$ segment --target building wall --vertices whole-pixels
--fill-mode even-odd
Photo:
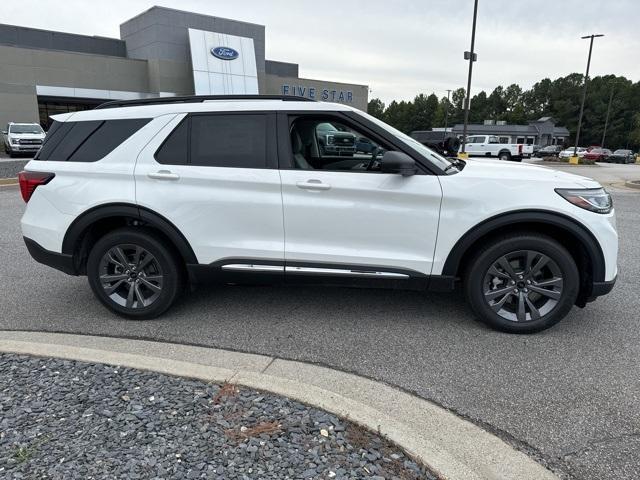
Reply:
[[[266,89],[264,93],[278,95],[294,95],[312,98],[316,100],[343,103],[352,106],[366,112],[368,100],[368,86],[347,84],[343,83],[293,77],[288,77],[276,75],[266,75]],[[341,99],[340,94],[342,94],[343,101]]]
[[[192,75],[188,33],[188,28],[210,31],[250,38],[254,40],[259,89],[263,91],[265,87],[265,26],[189,12],[161,7],[152,8],[129,20],[120,26],[121,37],[126,43],[127,55],[131,58],[172,61],[176,64],[183,64],[182,69]],[[171,91],[169,84],[165,84],[161,77],[157,81],[158,91]],[[193,93],[193,81],[191,81],[191,89],[189,93]]]
[[[35,85],[122,91],[149,92],[148,62],[118,57],[60,51],[20,48],[0,45],[0,125],[5,124],[9,121],[38,121],[36,89]]]
[[[57,50],[125,57],[126,53],[125,42],[119,39],[73,34],[62,32],[51,31],[19,26],[0,24],[0,44],[14,46],[52,50]]]

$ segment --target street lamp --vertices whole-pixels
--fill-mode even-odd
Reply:
[[[464,107],[464,119],[461,157],[463,158],[467,157],[466,152],[466,142],[468,125],[470,93],[472,74],[473,62],[477,60],[477,56],[474,51],[475,42],[476,22],[477,16],[478,0],[474,0],[474,6],[471,41],[470,52],[465,52],[465,56],[464,58],[469,60],[469,64],[467,86]]]
[[[593,34],[591,35],[583,36],[582,39],[590,39],[590,44],[587,64],[583,87],[581,104],[576,135],[575,145],[574,146],[573,161],[577,164],[577,151],[582,121],[587,89],[589,71],[592,51],[594,38],[601,37],[605,34]]]

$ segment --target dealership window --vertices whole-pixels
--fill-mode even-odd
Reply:
[[[517,137],[516,143],[518,144],[522,144],[525,143],[525,138],[523,137]]]
[[[293,169],[358,172],[380,172],[379,160],[389,148],[369,135],[363,133],[357,128],[343,121],[330,117],[299,117],[292,122],[290,131],[293,159]]]
[[[251,114],[213,115],[195,115],[191,118],[190,147],[190,161],[192,165],[215,167],[257,168],[266,168],[267,128],[267,117],[262,114]]]
[[[38,96],[38,104],[40,123],[43,129],[48,130],[54,121],[50,116],[60,114],[92,109],[108,100],[58,97]]]

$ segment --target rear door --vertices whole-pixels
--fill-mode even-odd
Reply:
[[[280,179],[277,167],[275,114],[256,112],[179,114],[163,128],[139,155],[135,170],[137,204],[164,216],[186,237],[200,264],[214,264],[224,269],[230,268],[245,269],[266,259],[282,264],[284,256],[284,241]]]

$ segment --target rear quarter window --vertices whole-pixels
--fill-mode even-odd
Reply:
[[[141,119],[105,120],[73,122],[54,122],[51,127],[40,150],[34,159],[40,160],[84,162],[93,162],[102,159],[151,120],[151,119]]]

